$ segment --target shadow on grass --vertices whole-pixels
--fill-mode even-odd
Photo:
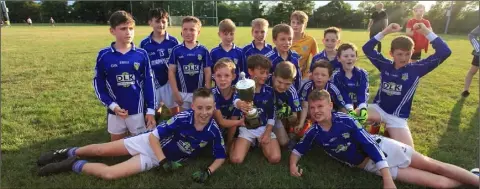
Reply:
[[[478,129],[479,123],[479,116],[478,114],[479,108],[476,109],[476,114],[472,115],[468,124],[465,128],[460,127],[461,125],[462,111],[465,102],[465,98],[460,98],[457,102],[452,108],[446,131],[441,135],[438,143],[438,147],[432,151],[430,156],[434,157],[438,160],[443,161],[447,160],[448,163],[451,163],[467,169],[474,167],[478,167],[478,162],[474,160],[478,158],[473,159],[472,156],[478,156],[478,139],[479,133]]]

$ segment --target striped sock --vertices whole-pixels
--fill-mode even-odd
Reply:
[[[79,160],[75,162],[72,167],[72,170],[76,173],[80,174],[83,168],[83,166],[88,162],[85,160]]]
[[[77,151],[78,147],[72,147],[74,148],[70,148],[67,153],[68,157],[71,157],[76,155],[76,149]]]

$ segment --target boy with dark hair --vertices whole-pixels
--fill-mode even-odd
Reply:
[[[168,79],[170,83],[175,101],[180,106],[181,111],[190,108],[192,101],[192,94],[195,89],[202,87],[211,88],[211,66],[212,64],[210,55],[207,48],[199,43],[197,40],[201,27],[201,22],[198,18],[191,16],[185,16],[182,21],[182,30],[181,34],[184,42],[174,47],[168,61],[169,66]]]
[[[466,184],[479,187],[479,176],[466,170],[454,165],[435,160],[417,152],[410,146],[388,138],[376,135],[371,135],[366,132],[360,124],[351,117],[341,112],[331,112],[333,105],[330,98],[330,94],[325,90],[320,90],[316,89],[308,95],[309,107],[309,112],[312,118],[315,122],[302,139],[295,147],[290,156],[290,175],[297,177],[302,176],[303,170],[299,168],[298,162],[303,155],[311,149],[313,145],[318,145],[331,157],[351,167],[356,167],[383,177],[383,188],[396,188],[395,184],[393,180],[399,180],[407,183],[414,184],[431,188],[452,188],[459,187]]]
[[[431,43],[436,52],[425,59],[423,59],[411,64],[411,57],[414,50],[414,43],[409,37],[403,36],[399,36],[392,40],[390,54],[393,58],[393,61],[387,59],[380,53],[374,50],[374,46],[386,35],[401,31],[400,24],[392,23],[380,33],[366,43],[363,47],[363,51],[372,64],[381,72],[381,83],[373,104],[368,105],[368,120],[373,123],[386,122],[386,128],[391,138],[413,147],[413,140],[407,124],[407,120],[410,114],[414,94],[418,85],[420,78],[432,71],[448,58],[451,54],[451,50],[445,42],[428,28],[424,23],[418,23],[413,26],[414,31],[423,34]],[[369,132],[377,134],[379,127],[373,126]]]
[[[168,59],[174,46],[178,45],[178,40],[165,31],[168,25],[168,20],[169,14],[164,9],[158,8],[154,8],[149,11],[148,23],[152,27],[153,31],[140,42],[140,47],[146,50],[150,58],[151,66],[155,76],[154,80],[155,82],[155,93],[158,110],[157,111],[160,115],[163,105],[170,109],[171,112],[174,116],[179,110],[178,105],[174,101],[172,95],[172,90],[170,85],[168,82]]]
[[[233,43],[235,36],[236,27],[234,22],[229,19],[223,19],[219,24],[219,30],[218,35],[221,39],[221,43],[210,51],[212,62],[214,64],[222,58],[230,58],[236,66],[235,73],[235,77],[232,83],[234,85],[238,79],[238,76],[240,72],[245,70],[245,63],[243,54],[241,48],[237,46]]]
[[[274,72],[277,64],[284,61],[288,61],[292,63],[295,67],[296,74],[293,85],[296,90],[300,90],[302,78],[301,78],[300,69],[298,65],[299,55],[295,52],[290,49],[292,44],[293,36],[293,29],[289,25],[285,24],[278,24],[273,27],[272,32],[272,36],[275,47],[272,51],[265,55],[272,61],[272,68],[270,69],[270,73]]]
[[[323,59],[329,61],[332,66],[333,70],[333,73],[337,72],[342,67],[340,63],[337,58],[337,49],[336,51],[337,46],[340,42],[340,29],[336,27],[329,27],[324,30],[324,38],[322,41],[325,47],[324,50],[317,54],[312,58],[312,61],[310,67],[310,71],[314,63],[321,59]]]
[[[338,55],[338,59],[342,65],[342,69],[334,74],[331,79],[334,84],[340,89],[342,96],[346,103],[345,107],[351,116],[358,120],[362,124],[364,124],[367,118],[368,114],[367,108],[367,104],[369,93],[369,88],[368,74],[365,69],[360,68],[355,65],[357,60],[357,49],[355,45],[351,43],[344,43],[337,48]]]
[[[230,154],[230,160],[232,163],[239,164],[243,162],[252,143],[258,140],[262,149],[264,155],[271,164],[279,163],[281,158],[280,147],[275,135],[272,131],[275,120],[275,114],[274,97],[274,92],[273,88],[265,84],[268,77],[271,66],[271,61],[263,55],[257,54],[250,56],[247,60],[247,67],[249,74],[255,83],[254,97],[253,102],[250,103],[240,100],[237,93],[234,97],[234,105],[246,115],[255,105],[260,121],[260,126],[255,128],[239,127],[239,135],[234,144]]]
[[[192,176],[195,181],[200,182],[205,182],[211,174],[221,166],[224,162],[226,157],[224,143],[222,136],[216,122],[211,118],[215,109],[215,104],[212,92],[208,89],[200,88],[193,93],[193,103],[191,108],[174,116],[169,120],[158,125],[153,131],[141,134],[136,136],[102,144],[93,144],[81,147],[67,148],[42,154],[36,163],[41,167],[37,175],[46,176],[72,170],[77,173],[83,173],[110,180],[126,177],[158,167],[162,168],[168,172],[174,171],[182,166],[180,162],[191,157],[195,157],[201,149],[211,142],[215,160],[211,165],[203,170],[195,172]],[[80,160],[80,157],[95,157],[124,156],[131,155],[130,159],[118,164],[111,166],[106,165],[102,163],[91,163],[84,160]]]
[[[111,135],[111,141],[119,140],[127,136],[127,132],[134,135],[144,132],[147,128],[145,126],[145,120],[147,120],[147,126],[149,130],[156,126],[154,116],[156,107],[155,98],[153,76],[149,58],[146,51],[137,47],[132,43],[134,35],[134,30],[135,22],[130,14],[124,11],[116,11],[111,16],[109,20],[110,26],[110,33],[115,36],[116,41],[112,42],[110,46],[101,50],[98,54],[96,62],[93,84],[97,98],[107,107],[107,123],[108,131]],[[146,114],[144,119],[144,112],[146,108]]]

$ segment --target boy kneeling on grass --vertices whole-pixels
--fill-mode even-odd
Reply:
[[[218,127],[216,122],[212,118],[215,108],[215,104],[213,94],[209,89],[199,88],[193,94],[193,103],[191,109],[187,110],[176,115],[169,120],[158,125],[153,131],[127,138],[107,143],[97,144],[93,144],[81,147],[66,148],[42,154],[36,163],[41,167],[38,173],[39,176],[45,176],[72,170],[77,173],[83,173],[110,180],[126,177],[158,167],[162,168],[168,172],[174,171],[182,166],[179,162],[195,155],[204,147],[211,142],[215,160],[210,166],[194,173],[192,178],[197,182],[205,182],[212,173],[224,163],[226,156],[223,138]],[[104,157],[132,155],[130,159],[118,164],[110,166],[100,163],[90,163],[79,158],[99,156]]]
[[[352,167],[356,167],[383,176],[383,188],[395,188],[394,179],[413,184],[436,188],[449,188],[458,187],[466,184],[478,187],[479,183],[478,170],[475,174],[457,166],[439,161],[428,157],[415,151],[412,147],[392,139],[376,135],[371,135],[365,131],[360,123],[347,114],[340,112],[332,112],[333,105],[329,93],[325,90],[316,89],[308,95],[309,113],[314,123],[295,147],[290,157],[290,175],[297,177],[302,176],[303,170],[298,167],[298,162],[301,156],[311,149],[313,144],[321,146],[331,157]]]

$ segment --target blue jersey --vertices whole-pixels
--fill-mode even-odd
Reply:
[[[152,39],[153,32],[140,42],[140,47],[146,50],[149,56],[152,70],[153,70],[155,77],[155,83],[157,88],[165,85],[168,81],[168,60],[174,46],[178,45],[178,42],[176,38],[172,36],[165,32],[165,39],[160,43],[158,43]]]
[[[357,107],[360,108],[366,108],[369,94],[369,86],[368,73],[363,69],[355,66],[352,71],[352,76],[350,79],[345,76],[345,72],[342,68],[332,76],[332,80],[335,86],[336,86],[340,89],[342,96],[345,101],[347,110],[353,109]]]
[[[275,114],[276,112],[274,104],[274,92],[273,88],[269,86],[264,84],[261,89],[259,93],[255,93],[253,103],[259,114],[262,126],[267,126],[265,125],[270,124],[273,126],[275,122]],[[234,103],[238,98],[239,100],[237,91],[234,96]]]
[[[234,85],[238,79],[240,72],[244,71],[245,70],[245,66],[244,57],[242,51],[243,50],[235,45],[233,45],[232,49],[227,52],[223,48],[220,43],[220,46],[216,47],[210,51],[211,58],[212,62],[212,69],[216,62],[220,59],[226,57],[226,58],[230,58],[235,64],[236,68],[235,73],[236,73],[236,77],[232,83],[232,85]]]
[[[291,110],[287,112],[298,112],[302,111],[302,109],[297,91],[292,84],[288,90],[282,93],[275,91],[275,102],[277,117],[282,117],[277,115],[283,115],[290,116],[286,114],[285,113],[286,109],[290,109]]]
[[[156,130],[152,131],[154,135],[159,138],[162,150],[168,160],[173,161],[185,160],[186,159],[194,156],[203,148],[208,144],[212,144],[213,156],[217,159],[226,159],[226,152],[221,132],[216,122],[211,118],[205,127],[201,131],[197,131],[194,125],[194,110],[189,109],[174,116],[166,122],[163,122],[156,127]]]
[[[343,98],[339,89],[330,81],[329,80],[326,84],[324,89],[328,91],[331,97],[331,99],[335,107],[335,109],[346,107],[346,103]],[[300,101],[308,101],[308,95],[315,89],[315,85],[313,81],[309,80],[303,85],[300,91]]]
[[[323,149],[327,154],[335,159],[352,167],[360,165],[364,161],[366,157],[368,157],[375,162],[378,169],[388,167],[388,164],[382,150],[381,150],[376,142],[363,128],[358,122],[346,114],[339,112],[337,113],[332,113],[332,125],[329,131],[324,131],[318,123],[314,123],[294,148],[293,153],[299,156],[304,155],[315,144],[323,148]]]
[[[342,70],[342,64],[338,61],[338,57],[336,57],[332,60],[329,60],[327,54],[325,50],[322,51],[314,56],[313,56],[310,67],[310,72],[313,72],[312,68],[315,62],[322,59],[329,61],[332,66],[333,70],[333,73],[338,72],[341,68]]]
[[[132,43],[131,50],[124,54],[117,51],[114,47],[115,42],[113,42],[110,47],[105,48],[100,51],[97,56],[93,84],[97,98],[104,104],[102,105],[109,107],[108,113],[115,114],[113,110],[117,104],[122,109],[128,110],[128,114],[132,115],[144,112],[145,108],[144,104],[146,103],[147,111],[148,114],[154,114],[156,104],[155,100],[153,74],[150,66],[150,62],[147,53],[144,49],[138,48]]]
[[[194,48],[190,49],[186,47],[184,43],[178,45],[174,47],[170,56],[169,60],[169,64],[176,65],[177,69],[176,77],[177,85],[179,92],[188,93],[193,93],[197,89],[205,86],[204,75],[204,68],[210,68],[212,64],[210,55],[207,48],[197,42],[197,44]]]
[[[251,43],[242,48],[244,59],[244,66],[243,66],[245,71],[246,77],[249,77],[248,69],[247,64],[248,57],[252,55],[259,54],[265,55],[270,52],[273,48],[271,45],[265,42],[264,46],[261,51],[255,47],[254,41],[251,42]]]
[[[294,86],[296,90],[299,90],[301,86],[301,79],[302,81],[300,69],[298,64],[300,57],[297,53],[291,50],[288,51],[288,55],[286,60],[283,59],[278,52],[276,48],[273,49],[273,50],[266,54],[266,55],[272,62],[272,66],[270,70],[270,73],[273,74],[277,64],[284,61],[289,61],[295,66],[297,74],[294,80],[293,86]]]
[[[372,64],[381,72],[381,83],[376,96],[375,95],[374,103],[378,104],[386,113],[402,118],[408,118],[410,114],[413,97],[419,82],[419,79],[434,69],[450,56],[451,51],[444,41],[433,33],[430,33],[427,37],[431,42],[432,46],[435,50],[435,53],[426,58],[413,63],[410,63],[403,67],[398,69],[394,68],[394,62],[386,58],[380,53],[374,50],[374,46],[379,42],[380,34],[369,40],[363,47],[363,51]]]
[[[221,111],[222,115],[224,119],[231,119],[233,115],[234,116],[240,116],[240,110],[234,107],[233,103],[233,99],[234,93],[227,99],[225,99],[223,95],[220,93],[220,89],[217,88],[219,87],[215,87],[211,89],[214,96],[215,101],[216,105],[216,109]]]

